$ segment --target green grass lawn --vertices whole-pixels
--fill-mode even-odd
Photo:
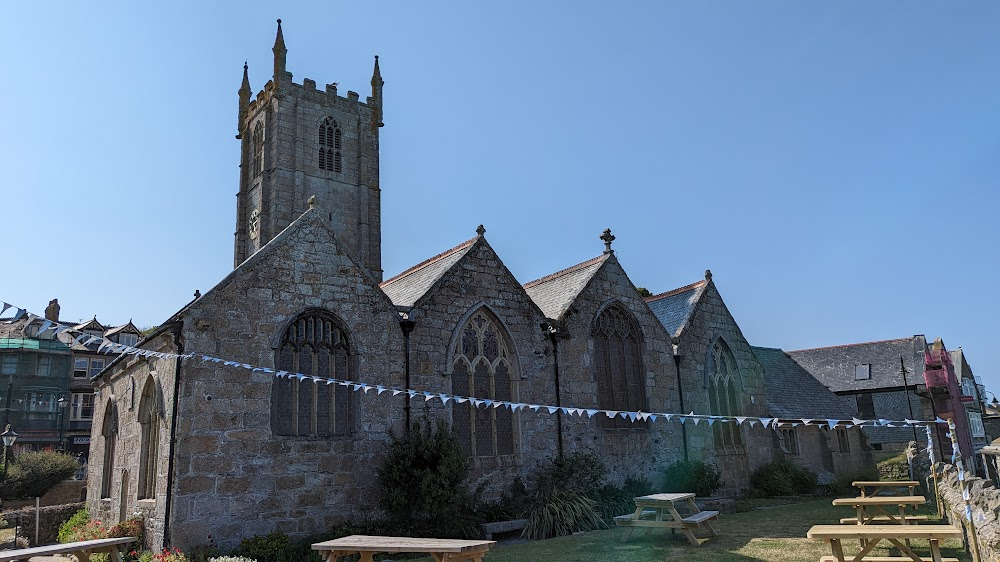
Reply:
[[[648,562],[668,560],[681,560],[693,562],[818,562],[820,557],[831,553],[829,546],[822,541],[806,539],[806,531],[815,524],[839,524],[839,518],[853,516],[853,511],[847,508],[832,506],[830,498],[781,504],[775,501],[743,502],[739,513],[721,515],[716,527],[720,536],[702,542],[701,547],[692,547],[680,533],[672,537],[668,531],[657,530],[643,535],[637,529],[627,543],[621,543],[622,529],[615,528],[541,541],[495,546],[484,559],[490,562],[521,562],[527,560],[539,560],[585,562]],[[972,558],[965,553],[959,540],[944,543],[943,555],[969,562]],[[926,542],[916,541],[912,544],[918,554],[929,555]],[[855,554],[861,549],[858,543],[845,543],[845,554]],[[887,548],[877,548],[870,555],[891,555]],[[937,516],[929,507],[919,513]],[[940,523],[933,518],[927,523]]]

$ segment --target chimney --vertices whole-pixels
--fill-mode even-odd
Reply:
[[[60,306],[57,299],[52,299],[48,305],[45,310],[45,318],[53,322],[58,322],[59,320]]]

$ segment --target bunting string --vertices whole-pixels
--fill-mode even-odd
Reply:
[[[203,362],[270,374],[274,377],[310,381],[315,384],[338,385],[366,393],[374,390],[378,396],[389,393],[394,397],[404,393],[411,399],[438,400],[445,406],[451,401],[460,404],[468,403],[477,408],[504,408],[515,412],[523,410],[553,414],[560,412],[564,415],[590,419],[596,415],[644,422],[675,421],[682,424],[690,422],[696,425],[703,421],[709,426],[719,423],[749,424],[752,428],[759,423],[763,428],[795,427],[800,425],[825,427],[829,429],[859,427],[926,427],[928,439],[928,450],[933,464],[934,460],[930,426],[949,422],[939,417],[933,420],[905,419],[901,420],[852,418],[838,419],[815,416],[793,419],[766,417],[712,415],[702,414],[607,410],[603,409],[548,405],[500,400],[365,383],[357,381],[316,376],[259,366],[197,353],[175,354],[144,349],[117,343],[103,337],[75,330],[72,326],[43,318],[1,300],[0,316],[11,308],[15,310],[11,323],[27,318],[29,325],[41,319],[38,337],[51,329],[53,338],[64,332],[70,332],[75,343],[85,346],[98,345],[98,353],[137,356],[162,359],[199,359]]]

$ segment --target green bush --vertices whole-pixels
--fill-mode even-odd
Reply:
[[[607,484],[599,489],[595,498],[598,505],[598,510],[602,518],[607,522],[611,522],[615,516],[634,512],[635,508],[634,498],[652,493],[652,485],[647,479],[628,477],[620,487],[613,484]]]
[[[806,468],[802,467],[787,459],[777,459],[757,469],[751,474],[749,496],[755,498],[808,494],[814,493],[818,483],[818,475]]]
[[[78,511],[60,526],[57,536],[58,542],[63,543],[76,542],[95,539],[108,538],[108,531],[100,521],[89,519],[89,513],[85,508]]]
[[[825,485],[825,494],[831,497],[843,497],[856,495],[857,491],[853,485],[853,481],[865,481],[878,480],[879,476],[876,469],[873,467],[850,473],[837,474],[831,482]]]
[[[664,477],[664,491],[676,493],[694,493],[701,498],[710,496],[722,487],[723,482],[721,476],[721,472],[715,465],[706,463],[702,461],[678,461],[667,467]]]
[[[136,537],[137,541],[131,545],[133,550],[139,550],[143,548],[145,543],[145,534],[144,519],[141,517],[129,519],[118,523],[111,527],[107,533],[107,538],[113,538]]]
[[[558,491],[574,492],[593,499],[605,483],[606,471],[599,458],[593,453],[574,452],[567,455],[558,455],[547,463],[542,465],[529,476],[529,487],[536,493],[550,495]]]
[[[309,557],[312,552],[310,545],[299,542],[290,541],[288,535],[280,531],[276,531],[266,535],[259,535],[244,539],[230,555],[237,557],[249,558],[265,562],[299,562],[311,559],[318,560],[318,556]]]
[[[876,464],[879,480],[910,480],[909,465],[904,453],[881,461]]]
[[[558,491],[549,495],[539,494],[528,512],[528,523],[521,536],[533,539],[544,539],[571,534],[575,532],[606,528],[607,526],[597,511],[597,502],[573,491]]]
[[[0,500],[16,500],[40,497],[64,480],[73,476],[79,468],[79,464],[73,456],[62,453],[47,451],[31,451],[22,453],[14,458],[8,467],[7,478],[0,490]]]
[[[400,438],[393,436],[385,456],[378,470],[379,505],[391,523],[442,538],[464,538],[478,535],[474,518],[474,496],[468,489],[468,459],[450,428],[442,420],[435,424],[416,422],[409,435]]]

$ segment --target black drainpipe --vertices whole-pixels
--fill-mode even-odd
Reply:
[[[553,346],[553,353],[554,361],[553,365],[555,392],[556,407],[561,408],[561,402],[559,365],[558,342],[569,337],[569,334],[560,327],[557,321],[553,320],[548,320],[541,325],[546,331]],[[562,409],[556,410],[557,424],[558,452],[560,457],[562,456],[564,451],[563,436]]]
[[[415,327],[416,322],[407,317],[400,320],[400,326],[404,336],[404,367],[405,377],[404,388],[409,390],[411,385],[410,374],[410,334]],[[406,425],[405,434],[409,436],[411,428],[411,413],[410,396],[403,392],[404,400],[405,423]]]
[[[677,383],[681,414],[685,412],[682,383],[680,364],[680,355],[674,352],[673,357],[675,365],[675,369],[677,374]],[[685,463],[689,460],[688,443],[686,429],[686,424],[681,424],[684,459]]]
[[[179,406],[179,395],[182,358],[178,357],[175,364],[174,378],[175,378],[170,432],[169,451],[166,490],[164,525],[163,538],[163,547],[167,547],[171,544],[169,538],[172,502],[172,488],[174,476],[175,449],[176,443],[177,421]],[[170,329],[176,346],[176,352],[179,356],[184,354],[184,347],[181,332],[183,322],[179,322]]]

